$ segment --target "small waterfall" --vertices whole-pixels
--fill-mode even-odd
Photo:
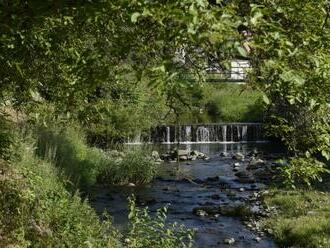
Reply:
[[[200,142],[210,142],[210,134],[209,130],[206,127],[202,126],[197,128],[196,137],[197,135],[197,140],[195,141]]]
[[[170,128],[168,125],[166,128],[166,139],[165,143],[170,143],[171,142],[170,139]]]
[[[240,126],[236,125],[237,133],[237,141],[240,141],[241,139],[241,130]]]
[[[226,140],[227,134],[227,126],[225,125],[223,126],[222,127],[222,142],[227,142],[227,138]]]
[[[185,138],[186,142],[191,142],[191,137],[192,139],[191,134],[191,130],[192,132],[191,127],[192,126],[187,125],[189,126],[185,126],[185,135],[186,137]]]
[[[246,142],[247,140],[247,129],[248,129],[247,125],[243,125],[242,128],[242,134],[241,138],[242,136],[242,141]]]
[[[156,143],[164,143],[168,144],[175,143],[178,141],[182,143],[210,143],[208,142],[221,143],[246,142],[263,142],[264,140],[262,125],[259,123],[217,123],[213,124],[196,124],[176,126],[177,125],[165,125],[156,127],[148,131],[141,132],[140,134],[127,138],[127,143],[132,144],[138,144],[147,142]]]

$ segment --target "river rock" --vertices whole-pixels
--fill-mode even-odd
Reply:
[[[265,166],[265,162],[263,160],[259,159],[257,159],[253,158],[250,162],[248,166],[247,167],[248,170],[251,170],[260,168],[264,166]]]
[[[188,156],[189,155],[189,151],[187,150],[182,150],[178,149],[180,150],[175,150],[174,153],[175,155],[180,156]]]
[[[238,181],[241,183],[254,183],[256,182],[254,177],[249,173],[245,171],[240,171],[236,173],[235,172],[235,176],[239,177],[238,178]]]
[[[202,159],[207,160],[209,159],[207,155],[206,157],[206,153],[205,155],[204,153],[194,150],[190,152],[190,156],[194,156],[198,159]]]
[[[228,157],[228,153],[226,152],[221,152],[220,155],[220,157]]]
[[[226,238],[225,240],[224,238],[224,243],[229,245],[233,245],[235,243],[235,239],[233,238]]]
[[[184,155],[180,156],[179,155],[179,160],[182,161],[187,161],[188,160],[188,156]]]
[[[260,237],[256,237],[253,239],[257,242],[260,242],[261,240],[261,238]]]
[[[193,209],[193,213],[198,216],[200,216],[199,214],[204,212],[208,215],[213,215],[213,216],[220,213],[220,208],[217,206],[213,206],[214,205],[210,206],[206,206],[196,207]]]
[[[239,153],[234,154],[232,158],[235,160],[242,161],[243,161],[245,157],[244,156],[243,154],[238,152]]]
[[[206,211],[202,210],[197,210],[197,211],[193,213],[196,215],[202,217],[204,217],[208,215]]]
[[[240,167],[240,163],[238,162],[237,162],[232,165],[235,167]]]
[[[152,155],[151,155],[154,160],[156,161],[160,159],[160,155],[159,154],[157,151],[152,151]]]
[[[211,159],[207,156],[204,156],[203,159],[205,161],[209,161]]]

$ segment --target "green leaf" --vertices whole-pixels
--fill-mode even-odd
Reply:
[[[264,93],[263,98],[264,104],[265,102],[268,106],[270,104],[270,100]]]
[[[131,21],[132,23],[136,23],[139,16],[140,18],[141,14],[137,12],[136,12],[132,14],[131,17]]]
[[[323,150],[321,153],[323,157],[327,159],[328,160],[330,160],[330,151]]]
[[[247,52],[243,47],[239,46],[237,46],[237,50],[242,57],[247,57]]]

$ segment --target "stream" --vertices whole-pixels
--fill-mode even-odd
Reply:
[[[257,181],[253,183],[239,181],[233,170],[233,164],[238,162],[232,158],[232,154],[240,153],[246,155],[253,151],[266,154],[275,153],[274,149],[270,144],[262,143],[241,143],[223,144],[189,144],[181,145],[180,149],[196,150],[208,155],[209,160],[199,160],[176,163],[161,163],[159,175],[151,183],[142,187],[107,187],[97,186],[90,201],[95,210],[100,214],[106,210],[113,218],[114,225],[120,230],[125,230],[128,220],[127,197],[135,193],[138,206],[148,206],[151,212],[168,205],[168,221],[183,224],[187,227],[196,229],[195,238],[195,247],[244,247],[267,248],[277,247],[270,237],[247,226],[240,217],[233,217],[220,214],[210,215],[196,214],[195,210],[207,206],[215,206],[228,207],[247,202],[258,192],[265,189],[265,185]],[[173,149],[175,145],[152,145],[152,150],[157,150],[160,154]],[[241,170],[245,170],[248,161],[240,161]],[[228,239],[234,239],[233,244],[228,245]]]

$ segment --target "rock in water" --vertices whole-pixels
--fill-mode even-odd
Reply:
[[[245,157],[244,156],[243,154],[238,152],[238,153],[235,154],[232,158],[239,161],[243,161]]]
[[[225,244],[232,245],[235,243],[235,239],[233,238],[226,238],[224,241]]]
[[[253,239],[257,242],[260,242],[261,240],[261,238],[260,237],[256,237]]]
[[[188,156],[189,155],[189,151],[187,150],[175,150],[174,153],[175,155],[180,157],[181,156]]]
[[[245,171],[240,171],[236,173],[235,172],[235,176],[239,177],[238,178],[238,181],[241,183],[255,183],[255,178],[250,174]]]
[[[228,153],[226,152],[221,152],[220,155],[222,157],[227,157],[228,155]]]
[[[160,156],[158,152],[156,151],[152,151],[152,155],[151,155],[154,160],[156,161],[160,160]]]

